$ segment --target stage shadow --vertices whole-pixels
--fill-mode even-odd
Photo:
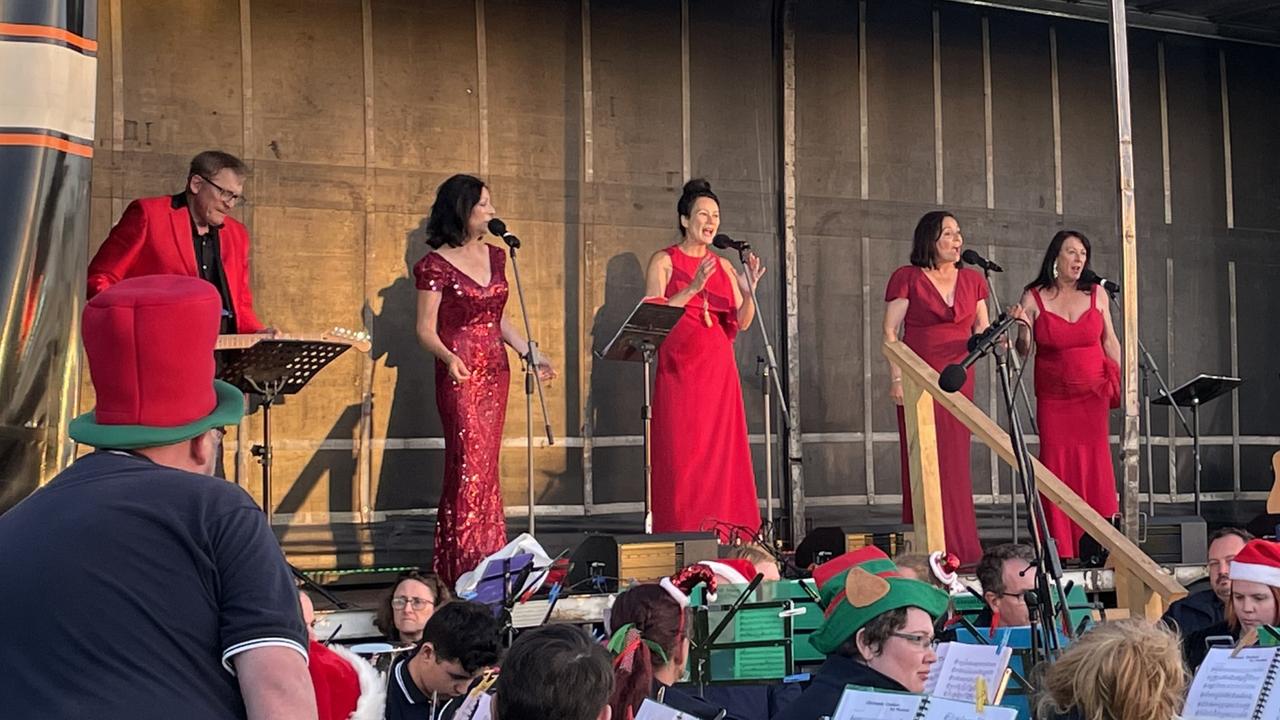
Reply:
[[[613,436],[639,436],[643,428],[640,415],[644,392],[644,378],[641,364],[596,358],[593,363],[587,404],[592,436],[601,439]],[[610,258],[606,267],[604,302],[594,316],[591,333],[593,352],[603,351],[644,295],[645,279],[641,264],[635,253],[621,253]],[[601,503],[643,500],[642,466],[643,456],[641,446],[598,446],[592,452],[593,501]]]

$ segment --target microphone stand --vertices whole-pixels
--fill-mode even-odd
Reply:
[[[1017,389],[1016,394],[1023,402],[1031,426],[1032,432],[1038,435],[1038,428],[1034,412],[1023,382],[1021,363],[1015,348],[1011,356],[1012,368],[1016,378]],[[1015,543],[1019,541],[1018,524],[1019,516],[1015,488],[1011,487],[1010,500],[1012,539]],[[1003,314],[1003,308],[992,278],[989,262],[983,269],[985,279],[994,304],[999,314]]]
[[[537,344],[533,339],[530,322],[525,301],[517,257],[517,251],[521,244],[517,237],[508,233],[501,236],[508,247],[515,279],[519,304],[527,341],[527,350],[521,357],[524,375],[526,422],[526,458],[528,502],[527,511],[528,532],[531,536],[535,534],[536,505],[533,475],[533,431],[532,398],[535,385],[539,399],[548,445],[554,445],[554,438],[549,418],[541,379],[537,372],[536,355]]]
[[[1056,542],[1050,535],[1040,495],[1035,484],[1034,468],[1018,413],[1017,400],[1012,389],[1011,370],[1007,352],[999,348],[999,339],[1009,331],[1007,327],[982,341],[986,347],[976,347],[975,351],[992,354],[995,359],[1002,397],[1008,418],[1010,443],[1015,459],[1015,474],[1023,493],[1027,511],[1028,528],[1036,554],[1036,561],[1033,565],[1036,573],[1036,603],[1040,619],[1041,643],[1037,646],[1033,639],[1033,653],[1039,651],[1045,661],[1054,659],[1061,648],[1054,621],[1056,607],[1050,587],[1056,588],[1059,597],[1065,598],[1061,560],[1056,548]],[[1066,633],[1071,636],[1070,618],[1067,614]]]
[[[1171,391],[1158,366],[1139,335],[1136,339],[1141,355],[1139,366],[1142,371],[1140,389],[1143,399],[1143,430],[1148,491],[1148,517],[1155,517],[1154,490],[1154,479],[1152,453],[1150,375],[1154,374],[1156,380],[1165,396],[1171,396]],[[1170,406],[1174,411],[1188,437],[1193,433],[1183,412],[1177,404],[1171,402]],[[1116,309],[1122,311],[1115,294],[1103,285],[1103,289],[1108,295],[1111,305]],[[1200,466],[1199,448],[1193,448],[1194,460],[1196,467]],[[1170,490],[1172,495],[1176,486],[1176,478],[1170,478]],[[1176,449],[1171,438],[1169,452],[1175,455]]]
[[[750,297],[755,309],[756,321],[765,349],[762,385],[764,409],[766,487],[766,521],[761,531],[770,547],[775,539],[773,513],[774,468],[772,454],[771,403],[771,390],[776,390],[779,400],[778,407],[782,415],[785,432],[792,433],[794,428],[788,408],[787,397],[781,384],[779,371],[775,353],[766,328],[757,297],[757,283],[747,263],[747,255],[750,249],[745,245],[737,248],[739,259],[746,277]],[[793,533],[799,530],[792,528]],[[772,377],[772,384],[768,381]]]

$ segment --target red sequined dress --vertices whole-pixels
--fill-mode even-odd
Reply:
[[[484,287],[436,253],[428,253],[414,268],[417,289],[442,293],[436,330],[443,344],[464,361],[472,376],[462,384],[452,380],[443,361],[435,360],[436,403],[441,419],[445,441],[444,480],[438,511],[433,560],[434,571],[451,587],[462,573],[473,570],[482,558],[501,548],[507,542],[498,463],[509,385],[509,363],[499,327],[509,290],[505,275],[505,254],[498,247],[488,246],[491,278]]]
[[[653,405],[652,438],[652,478],[653,530],[658,533],[709,530],[718,522],[756,532],[761,520],[750,454],[741,385],[732,343],[739,329],[732,283],[737,281],[718,263],[702,290],[685,305],[685,313],[659,348]],[[702,257],[691,257],[674,245],[666,249],[674,267],[663,296],[669,298],[689,285]]]

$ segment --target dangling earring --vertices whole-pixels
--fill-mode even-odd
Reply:
[[[1054,263],[1053,268],[1052,275],[1055,280],[1059,277],[1059,271],[1058,267],[1056,263]]]

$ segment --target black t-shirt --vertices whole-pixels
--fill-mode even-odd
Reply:
[[[436,716],[436,709],[431,697],[417,687],[410,676],[408,664],[412,657],[412,653],[397,660],[392,666],[388,674],[384,720],[434,720]]]
[[[235,333],[237,327],[234,307],[223,266],[220,249],[220,226],[209,226],[205,234],[200,234],[196,226],[194,216],[190,220],[195,259],[199,277],[213,284],[217,289],[221,298],[223,307],[219,333]],[[176,210],[188,205],[185,192],[176,194],[171,199],[171,207]]]
[[[81,459],[0,518],[0,571],[4,608],[0,620],[0,715],[7,720],[34,718],[208,720],[245,717],[244,703],[230,665],[236,653],[268,645],[290,646],[306,657],[306,633],[290,571],[260,509],[242,489],[225,481],[162,466],[135,455],[99,451]]]

